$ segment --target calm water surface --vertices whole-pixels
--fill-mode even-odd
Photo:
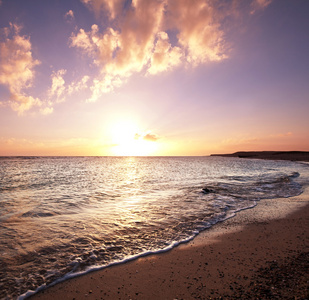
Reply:
[[[297,196],[309,181],[308,165],[284,161],[273,161],[212,157],[23,157],[1,157],[0,162],[0,299],[14,299],[30,290],[35,290],[39,287],[90,269],[107,265],[147,253],[169,249],[181,242],[189,240],[199,232],[234,215],[237,211],[255,206],[259,199]],[[211,193],[202,192],[206,186]]]

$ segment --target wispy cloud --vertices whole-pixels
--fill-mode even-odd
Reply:
[[[261,10],[265,9],[272,1],[273,0],[253,0],[251,4],[251,14],[253,14],[258,11]]]
[[[48,97],[50,104],[60,103],[65,101],[68,95],[72,95],[73,94],[81,91],[88,88],[88,82],[90,77],[88,75],[84,75],[81,79],[77,80],[74,81],[69,84],[65,82],[64,76],[66,75],[67,71],[68,70],[63,69],[59,69],[61,70],[55,71],[51,74],[51,86],[48,91]]]
[[[254,144],[260,141],[261,139],[258,137],[238,136],[240,137],[233,138],[229,138],[222,141],[222,145],[229,145],[233,146],[240,145],[249,145]]]
[[[274,138],[272,137],[276,137],[283,138],[290,137],[294,134],[291,132],[287,132],[285,133],[281,133],[269,136],[271,137]]]
[[[85,4],[86,4],[89,8],[93,10],[96,15],[96,16],[100,16],[103,12],[107,12],[108,14],[109,19],[113,19],[118,15],[120,14],[123,8],[125,1],[126,0],[80,0]]]
[[[33,87],[34,80],[36,76],[35,68],[42,63],[38,60],[33,58],[32,45],[29,36],[20,34],[22,27],[10,22],[10,26],[0,29],[0,83],[8,88],[9,94],[8,99],[2,101],[1,106],[9,106],[21,115],[33,108],[37,108],[41,114],[49,114],[53,112],[53,106],[57,103],[64,102],[67,96],[86,88],[89,77],[85,75],[78,81],[74,81],[69,84],[66,83],[64,77],[68,70],[62,69],[52,72],[51,77],[51,85],[44,94],[46,99],[44,100],[29,94],[29,89]]]
[[[64,17],[68,22],[72,22],[74,19],[75,18],[74,13],[72,10],[69,10],[64,16]]]
[[[65,81],[63,77],[66,73],[66,71],[65,69],[61,69],[56,72],[53,72],[51,76],[52,81],[52,85],[48,93],[50,98],[55,98],[57,103],[65,101],[64,100],[65,86]]]
[[[12,155],[37,155],[38,151],[43,155],[57,155],[55,154],[64,155],[72,155],[72,148],[74,148],[73,152],[75,156],[76,155],[82,155],[86,151],[90,153],[95,153],[96,149],[101,149],[106,147],[100,140],[88,138],[78,138],[56,139],[44,139],[38,140],[30,138],[22,138],[4,137],[0,136],[0,155],[8,155],[9,152],[11,156]]]
[[[277,133],[265,134],[259,134],[255,136],[247,135],[239,135],[233,138],[229,138],[221,141],[220,149],[228,152],[233,151],[245,150],[243,151],[256,150],[265,150],[265,145],[270,148],[267,150],[275,150],[271,147],[278,147],[278,145],[286,144],[287,145],[294,145],[290,143],[294,137],[295,138],[292,132],[288,131],[288,132]]]
[[[12,108],[20,114],[34,106],[42,106],[42,103],[40,99],[30,96],[25,93],[25,89],[32,87],[35,74],[34,68],[41,63],[32,57],[32,46],[29,37],[20,35],[21,27],[15,24],[10,23],[10,27],[7,27],[1,30],[0,55],[0,83],[8,87],[10,94],[10,98],[7,102],[11,105]]]
[[[96,102],[102,94],[103,93],[108,93],[114,90],[114,88],[119,87],[122,85],[125,79],[124,78],[120,78],[120,76],[107,74],[100,77],[93,79],[92,84],[90,87],[92,94],[86,101],[87,102]]]
[[[88,86],[88,82],[90,77],[88,75],[84,75],[79,81],[74,81],[68,86],[67,91],[69,95],[70,95],[74,93],[80,92],[82,90],[86,89]]]

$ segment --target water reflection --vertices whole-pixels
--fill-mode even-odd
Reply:
[[[211,158],[193,158],[169,157],[155,158],[137,157],[43,158],[28,160],[0,161],[0,191],[1,195],[0,226],[0,266],[0,282],[14,282],[21,277],[19,286],[11,286],[7,284],[5,291],[21,288],[26,289],[50,282],[56,278],[71,271],[81,271],[94,264],[103,265],[145,251],[152,251],[164,248],[176,241],[187,239],[197,231],[231,215],[237,210],[254,205],[257,195],[262,198],[293,195],[299,193],[301,189],[290,176],[296,169],[300,173],[302,167],[288,162],[272,162],[217,159]],[[205,194],[201,192],[206,184],[216,193]],[[277,188],[268,189],[267,185],[271,184]],[[281,180],[282,176],[288,180]]]

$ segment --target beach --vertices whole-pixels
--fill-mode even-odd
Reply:
[[[308,299],[308,284],[309,276],[308,272],[309,202],[309,192],[308,187],[301,195],[290,198],[283,198],[268,200],[261,200],[255,208],[238,212],[235,217],[220,223],[201,233],[189,243],[183,244],[167,252],[143,257],[132,261],[107,268],[65,281],[40,292],[31,297],[32,300],[39,299],[189,299],[254,299]]]

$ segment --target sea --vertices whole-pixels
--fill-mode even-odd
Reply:
[[[36,292],[56,283],[88,272],[120,263],[145,255],[166,251],[193,238],[202,231],[235,215],[239,211],[254,207],[263,199],[273,199],[300,195],[309,182],[309,164],[297,162],[231,158],[210,156],[212,157],[0,157],[0,299],[24,299]]]

